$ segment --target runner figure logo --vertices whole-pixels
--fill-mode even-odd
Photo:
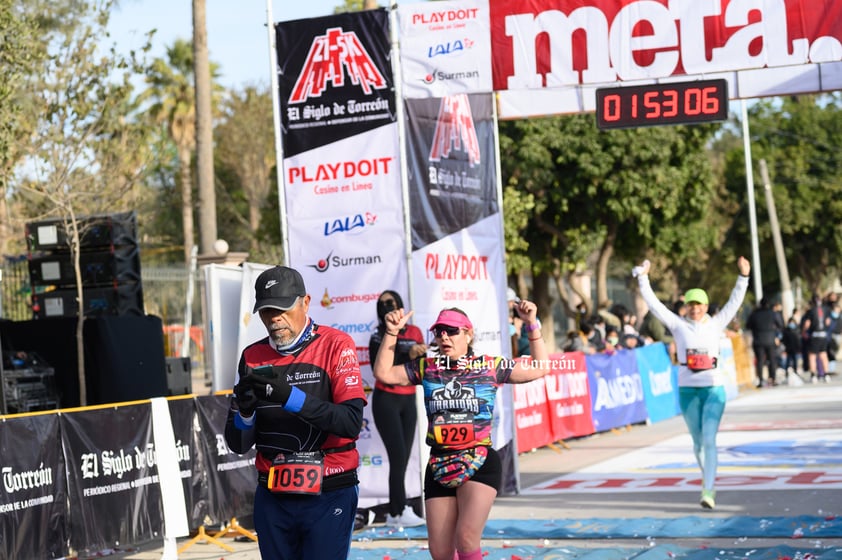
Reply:
[[[301,72],[292,90],[289,100],[289,104],[302,103],[313,97],[320,97],[326,89],[329,81],[336,88],[344,86],[346,71],[351,83],[360,87],[366,95],[374,90],[387,88],[387,81],[374,63],[355,32],[343,32],[342,28],[329,28],[324,35],[315,37]]]

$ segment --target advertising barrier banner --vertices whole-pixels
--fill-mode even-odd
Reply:
[[[675,416],[680,412],[678,401],[678,373],[677,366],[673,366],[663,343],[656,343],[635,349],[635,355],[644,393],[649,418],[653,423]]]
[[[215,522],[228,522],[233,517],[240,517],[252,514],[254,495],[257,483],[257,475],[254,462],[256,452],[253,447],[248,453],[241,455],[236,454],[229,449],[224,439],[224,430],[230,397],[221,395],[195,397],[196,427],[194,433],[197,448],[203,460],[204,479],[205,489],[193,505],[192,519],[202,518],[206,515]]]
[[[591,391],[588,381],[585,356],[581,351],[551,355],[554,365],[552,372],[544,378],[550,405],[550,430],[554,441],[593,434],[595,430],[592,414]]]
[[[60,558],[66,556],[68,543],[66,502],[67,494],[64,460],[59,437],[59,417],[54,414],[28,417],[15,418],[3,421],[0,431],[0,474],[2,478],[3,492],[0,499],[0,559],[49,558]]]
[[[61,441],[67,463],[70,533],[70,541],[78,552],[95,552],[114,547],[119,543],[140,543],[159,537],[163,525],[162,498],[158,482],[150,405],[146,403],[73,412],[60,415]]]
[[[586,356],[586,360],[590,386],[594,426],[597,431],[604,431],[645,421],[647,416],[642,383],[637,368],[634,350],[622,350],[611,354],[594,354]]]

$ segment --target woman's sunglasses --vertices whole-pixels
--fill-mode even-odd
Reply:
[[[435,336],[440,338],[443,334],[447,334],[451,338],[459,334],[461,330],[461,327],[446,326],[442,325],[438,325],[433,328],[433,332]]]

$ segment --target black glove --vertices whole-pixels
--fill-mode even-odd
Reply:
[[[234,386],[233,390],[238,406],[239,412],[243,417],[248,418],[253,415],[257,406],[259,400],[254,391],[253,387],[249,384],[245,383],[241,379],[241,382]]]
[[[253,390],[255,395],[260,399],[282,404],[286,404],[291,392],[292,388],[286,380],[286,375],[280,371],[276,377],[267,377],[253,373],[246,376],[241,382],[246,382]]]

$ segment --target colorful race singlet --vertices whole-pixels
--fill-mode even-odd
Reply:
[[[503,357],[483,356],[464,357],[455,361],[443,356],[415,360],[404,364],[412,384],[422,384],[428,421],[426,442],[434,450],[447,450],[464,449],[480,445],[491,446],[492,419],[497,388],[508,381],[511,371]]]

